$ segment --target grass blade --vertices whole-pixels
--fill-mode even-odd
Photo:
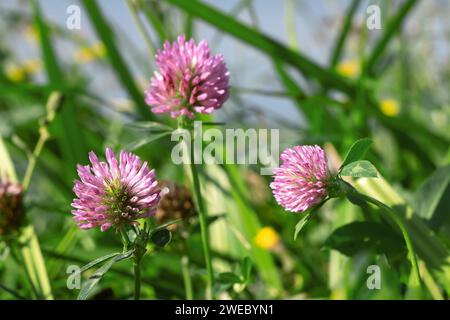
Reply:
[[[352,23],[353,18],[360,2],[360,0],[353,0],[348,10],[340,33],[335,45],[331,59],[330,66],[335,67],[340,59],[343,51],[344,45],[350,30]]]
[[[13,182],[17,182],[17,177],[16,172],[9,153],[3,140],[1,136],[0,137],[0,179],[3,180],[7,180]]]
[[[95,0],[84,0],[83,3],[86,10],[90,18],[90,20],[97,34],[104,44],[107,50],[110,62],[116,73],[119,80],[135,103],[140,116],[146,119],[154,119],[153,115],[150,111],[148,107],[144,102],[143,94],[137,87],[131,73],[128,68],[115,43],[113,32],[111,28],[101,12],[100,8]]]
[[[311,77],[317,79],[323,86],[335,88],[347,93],[354,93],[354,87],[349,81],[336,73],[325,69],[301,54],[293,50],[288,48],[277,41],[236,20],[232,17],[217,10],[197,0],[186,1],[182,0],[169,0],[167,1],[195,17],[199,18],[232,35],[250,45],[262,51],[270,56],[281,60],[293,66],[307,77]]]
[[[369,75],[375,75],[375,71],[374,69],[377,63],[395,34],[401,27],[405,19],[410,11],[411,11],[418,1],[416,0],[407,0],[398,11],[396,15],[389,19],[386,26],[385,31],[381,38],[376,44],[367,62],[366,68]]]
[[[23,245],[21,252],[23,257],[26,270],[29,275],[34,287],[38,290],[39,298],[52,300],[53,297],[49,280],[47,273],[45,264],[40,247],[39,243],[32,225],[29,225],[23,229],[20,237],[20,241]]]
[[[83,132],[77,120],[75,107],[71,99],[67,99],[64,107],[61,111],[53,126],[55,136],[57,137],[59,146],[66,161],[65,169],[68,177],[67,181],[72,181],[75,175],[72,169],[78,163],[82,161],[88,151],[86,146]],[[49,36],[50,32],[48,27],[44,20],[37,1],[33,1],[33,10],[35,23],[39,32],[39,37],[42,55],[45,63],[48,80],[52,87],[61,88],[64,92],[65,83],[64,76],[59,64]]]

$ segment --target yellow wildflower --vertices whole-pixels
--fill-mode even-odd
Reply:
[[[264,227],[260,229],[255,238],[255,244],[259,247],[265,249],[269,249],[267,250],[273,249],[279,244],[280,240],[280,238],[277,232],[271,227]]]
[[[351,60],[341,61],[337,67],[337,72],[343,76],[351,78],[358,76],[360,73],[360,64],[358,60],[354,59]]]
[[[82,63],[91,62],[97,59],[102,58],[106,55],[106,50],[102,42],[96,42],[94,45],[90,46],[85,46],[76,51],[74,55],[74,58],[77,62]]]
[[[400,107],[397,101],[393,99],[385,99],[381,101],[379,107],[383,114],[390,117],[394,117],[398,115],[400,111]]]
[[[95,59],[95,55],[91,49],[90,47],[82,47],[76,51],[74,55],[74,59],[79,63],[84,63],[93,61]]]
[[[11,65],[7,65],[5,72],[6,76],[10,81],[15,82],[20,82],[24,81],[26,77],[26,73],[25,69],[21,66],[16,64],[9,64]]]

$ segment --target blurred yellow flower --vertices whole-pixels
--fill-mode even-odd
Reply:
[[[97,57],[101,58],[106,56],[106,49],[103,43],[99,41],[100,42],[96,42],[92,47],[93,50]]]
[[[91,49],[90,47],[82,47],[75,52],[74,57],[75,61],[79,63],[86,62],[90,62],[94,60],[95,59],[95,55]]]
[[[5,74],[8,79],[13,82],[22,82],[26,77],[26,70],[21,66],[17,64],[11,64],[6,66]]]
[[[358,60],[354,59],[350,60],[348,60],[340,62],[337,67],[337,72],[343,76],[352,78],[358,76],[360,73],[360,64]]]
[[[279,244],[280,240],[280,238],[277,232],[271,227],[262,227],[258,232],[255,238],[255,244],[259,247],[265,249],[269,249],[267,250],[273,249]]]
[[[393,99],[385,99],[381,101],[379,107],[383,114],[390,117],[394,117],[398,115],[400,111],[400,107],[397,101]]]
[[[37,59],[30,59],[24,61],[20,63],[12,63],[7,65],[5,71],[6,76],[10,81],[15,82],[21,82],[25,80],[28,75],[36,73],[40,70],[41,66],[41,61]]]
[[[82,47],[75,52],[74,57],[75,61],[79,62],[77,63],[82,63],[91,62],[97,59],[102,58],[106,55],[106,50],[102,42],[97,42],[91,46],[86,46]]]

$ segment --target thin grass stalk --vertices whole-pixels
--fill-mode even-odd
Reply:
[[[181,257],[181,267],[184,285],[185,291],[186,296],[184,297],[188,300],[192,300],[193,298],[193,293],[192,282],[190,277],[189,264],[189,258],[186,254]]]
[[[203,254],[207,271],[206,288],[205,299],[214,299],[213,289],[215,280],[210,250],[208,230],[207,215],[206,207],[202,196],[199,176],[196,165],[194,162],[194,146],[191,142],[189,151],[190,155],[189,167],[192,180],[193,193],[198,213],[201,235]],[[178,127],[185,129],[186,125],[184,117],[180,117],[178,123]],[[190,130],[192,138],[194,132]]]

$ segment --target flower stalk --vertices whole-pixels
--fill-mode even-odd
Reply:
[[[190,277],[189,266],[189,258],[186,254],[181,257],[181,267],[186,296],[184,297],[188,300],[192,300],[193,298],[192,282]]]
[[[201,195],[201,189],[198,171],[196,166],[194,162],[194,148],[193,144],[190,144],[189,157],[189,167],[192,178],[192,183],[194,200],[197,208],[199,219],[203,252],[207,271],[206,299],[214,299],[213,293],[214,279],[215,281],[209,244],[209,240],[207,218],[207,213],[205,204],[203,199]],[[187,125],[184,117],[178,117],[178,128],[182,129],[186,129]]]
[[[141,258],[137,257],[135,257],[134,266],[135,285],[134,288],[134,298],[135,300],[139,300],[140,299],[141,283]]]

